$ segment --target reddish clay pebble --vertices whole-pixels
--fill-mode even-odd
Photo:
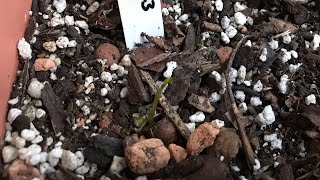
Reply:
[[[209,147],[213,144],[216,137],[219,133],[220,131],[221,130],[214,125],[215,124],[209,123],[204,123],[202,124],[192,132],[188,139],[187,144],[187,150],[190,155],[197,155],[202,152],[205,148]]]
[[[229,58],[233,50],[233,48],[226,46],[224,47],[223,47],[217,50],[217,56],[219,57],[221,65],[222,64],[224,64]]]
[[[134,145],[128,146],[125,150],[125,156],[127,160],[128,165],[133,172],[139,174],[146,174],[155,172],[166,166],[168,163],[170,158],[170,154],[168,149],[166,148],[161,140],[156,138],[152,138],[150,139],[145,139],[133,144]]]
[[[48,58],[40,58],[36,59],[34,63],[34,67],[35,71],[47,71],[56,66],[56,65],[52,59]]]
[[[119,61],[120,57],[120,53],[117,47],[109,43],[102,43],[104,44],[100,44],[96,50],[95,53],[97,59],[106,59],[108,65],[117,64]]]
[[[171,155],[177,163],[179,163],[184,160],[187,156],[188,154],[186,150],[182,147],[175,144],[170,144],[168,148],[170,152]]]
[[[18,159],[14,161],[11,164],[8,169],[9,179],[12,180],[32,179],[35,179],[44,180],[44,175],[42,175],[38,169],[29,165],[25,165],[24,161]]]

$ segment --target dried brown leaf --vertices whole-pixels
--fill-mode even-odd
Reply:
[[[320,140],[320,132],[312,131],[305,131],[305,134],[309,137],[316,140]]]
[[[320,127],[320,107],[319,107],[315,105],[310,105],[305,108],[303,113],[301,114],[304,116],[309,119],[311,123],[315,125],[316,127]]]

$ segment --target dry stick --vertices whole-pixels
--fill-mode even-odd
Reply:
[[[238,42],[235,48],[230,56],[229,61],[227,66],[226,75],[227,90],[231,103],[231,108],[233,112],[234,117],[236,118],[236,123],[237,121],[240,136],[243,146],[244,144],[245,153],[249,162],[251,166],[250,168],[252,168],[253,165],[255,165],[255,153],[254,153],[249,140],[246,134],[245,129],[242,122],[241,123],[241,118],[243,118],[243,116],[241,112],[239,110],[236,104],[234,96],[232,90],[229,73],[232,65],[233,63],[233,61],[238,50],[245,40],[246,40],[251,36],[245,36]]]
[[[179,115],[175,110],[169,103],[165,96],[162,93],[161,96],[159,100],[160,105],[163,107],[166,114],[178,130],[182,136],[186,139],[190,136],[190,132],[189,130],[182,120]],[[145,71],[141,70],[140,71],[141,73],[144,78],[148,84],[154,94],[155,94],[158,88],[156,84],[149,73]]]

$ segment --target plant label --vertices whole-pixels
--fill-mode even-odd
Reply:
[[[164,32],[162,16],[161,7],[161,0],[118,0],[118,2],[125,38],[127,48],[131,50],[136,45],[134,44],[147,42],[146,38],[142,37],[141,34],[143,32],[151,36],[164,36]]]

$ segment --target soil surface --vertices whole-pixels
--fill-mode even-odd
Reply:
[[[320,19],[319,2],[310,0],[215,0],[165,0],[161,2],[165,33],[165,37],[153,37],[141,32],[150,43],[139,44],[132,50],[126,49],[117,0],[82,0],[76,1],[52,0],[34,0],[24,38],[18,42],[19,58],[18,76],[9,103],[8,120],[0,167],[3,177],[9,179],[101,179],[301,179],[318,179],[320,175],[319,159],[320,147],[320,98],[319,94],[320,80]]]

